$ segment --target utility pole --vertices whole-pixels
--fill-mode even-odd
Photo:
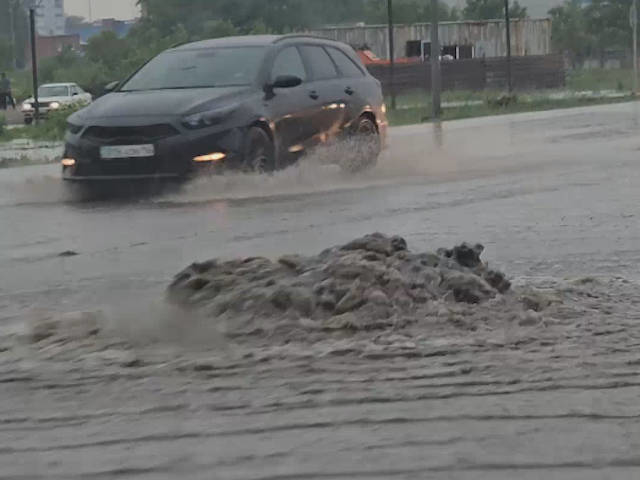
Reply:
[[[438,120],[441,116],[441,87],[442,89],[440,62],[440,55],[441,51],[439,37],[439,9],[438,0],[432,0],[432,13],[431,36],[431,53],[430,57],[431,65],[432,108],[432,117]]]
[[[507,73],[508,93],[511,94],[513,90],[512,79],[511,44],[510,20],[509,5],[509,0],[505,0],[505,14],[506,32],[507,54]]]
[[[393,4],[392,0],[387,0],[388,18],[388,38],[390,62],[390,81],[391,103],[391,108],[395,110],[396,106],[395,79],[395,50],[394,33],[393,10]]]
[[[35,115],[34,119],[36,126],[39,120],[39,109],[38,86],[38,77],[37,56],[36,35],[35,8],[33,6],[29,9],[30,27],[31,50],[32,62],[32,68],[33,90],[34,103]]]
[[[633,71],[634,69],[633,78],[633,94],[634,96],[638,94],[638,59],[637,44],[638,40],[637,36],[638,30],[638,19],[637,0],[633,0],[633,3],[631,9],[631,23],[633,31]]]

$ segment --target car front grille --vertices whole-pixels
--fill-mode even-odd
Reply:
[[[99,167],[104,175],[147,175],[159,173],[162,169],[162,163],[154,158],[149,159],[139,159],[103,161]]]
[[[106,127],[94,126],[88,127],[83,135],[83,138],[102,144],[117,143],[126,142],[130,144],[139,144],[149,143],[175,135],[179,133],[171,124],[157,124],[155,125],[128,127]]]

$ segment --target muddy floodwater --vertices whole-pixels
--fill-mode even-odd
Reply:
[[[358,176],[346,176],[317,156],[274,176],[232,175],[204,179],[163,195],[114,201],[79,202],[62,187],[56,165],[0,169],[0,479],[71,478],[121,479],[388,479],[575,480],[640,478],[640,221],[640,110],[636,103],[627,104],[451,122],[439,128],[429,125],[392,128],[390,146],[376,169]],[[275,260],[286,254],[314,255],[374,231],[404,238],[413,251],[426,252],[467,242],[483,243],[486,268],[505,272],[513,288],[475,305],[438,297],[419,320],[391,322],[371,328],[314,329],[308,321],[271,326],[251,335],[231,335],[209,314],[164,303],[165,291],[175,275],[193,262],[260,256]]]

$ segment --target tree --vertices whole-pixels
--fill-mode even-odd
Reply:
[[[204,23],[203,27],[202,38],[218,38],[227,36],[238,35],[238,30],[229,21],[225,20],[209,20]]]
[[[26,11],[26,5],[24,0],[0,0],[0,41],[4,41],[9,45],[11,60],[17,61],[18,66],[24,65],[24,55],[28,39],[29,32],[28,21]],[[13,36],[15,36],[15,46],[13,43]],[[12,27],[14,34],[12,36]]]
[[[145,21],[156,28],[169,32],[177,25],[183,25],[193,37],[201,37],[208,22],[217,21],[229,22],[239,33],[250,33],[263,30],[274,33],[283,33],[330,25],[363,22],[370,24],[382,24],[387,22],[387,0],[325,0],[312,2],[307,0],[139,0],[146,13]],[[432,18],[431,0],[394,0],[394,20],[398,23],[430,22]],[[452,12],[445,2],[439,1],[439,16],[442,21],[457,19],[457,14],[453,17]]]
[[[629,16],[632,0],[593,0],[588,6],[578,0],[565,0],[564,4],[549,11],[553,24],[552,42],[556,50],[568,53],[574,67],[584,58],[597,55],[603,64],[607,51],[627,51],[631,48],[632,38]]]
[[[605,53],[612,50],[628,50],[632,43],[632,35],[629,16],[632,0],[593,0],[592,3],[584,7],[584,12],[586,28],[593,38],[594,51],[599,55],[601,62],[604,63]]]
[[[504,0],[467,0],[463,13],[464,18],[470,20],[480,20],[501,19],[505,17],[504,7],[505,5]],[[521,6],[517,0],[510,4],[510,17],[516,19],[527,17],[527,11],[526,7]]]
[[[585,12],[579,0],[567,0],[564,4],[549,11],[549,14],[552,20],[552,40],[553,48],[559,52],[567,53],[574,68],[578,65],[578,63],[591,53],[594,43],[594,37],[588,30]]]
[[[13,58],[12,45],[8,40],[4,38],[0,38],[0,71],[4,71],[3,72],[12,68]]]
[[[114,31],[103,31],[103,32],[90,38],[86,50],[87,59],[94,63],[103,65],[109,70],[117,70],[122,58],[128,57],[128,42],[124,39],[119,38]]]

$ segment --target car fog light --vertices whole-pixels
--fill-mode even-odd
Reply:
[[[198,156],[194,157],[193,161],[198,162],[215,162],[220,161],[226,158],[226,154],[221,152],[217,152],[209,154],[200,156]]]

